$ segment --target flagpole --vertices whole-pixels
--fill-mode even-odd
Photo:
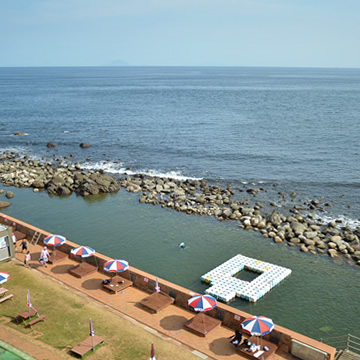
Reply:
[[[89,321],[90,323],[90,334],[92,342],[92,351],[95,352],[94,341],[94,333],[92,325],[92,321],[90,317]]]

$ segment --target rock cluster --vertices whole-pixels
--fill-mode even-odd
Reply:
[[[64,195],[70,195],[73,191],[83,196],[101,193],[113,193],[119,191],[120,187],[117,181],[112,177],[99,171],[100,172],[91,171],[87,172],[81,171],[80,164],[70,165],[65,165],[53,166],[51,163],[32,160],[26,159],[13,159],[9,161],[0,162],[0,182],[6,186],[25,187],[32,187],[35,192],[46,190],[49,194]]]
[[[360,227],[354,231],[347,227],[338,227],[342,224],[333,221],[328,224],[317,223],[311,211],[315,209],[322,211],[321,207],[317,199],[302,204],[306,207],[295,205],[290,211],[291,215],[287,216],[276,211],[265,213],[262,204],[258,201],[252,206],[249,202],[236,200],[235,192],[243,189],[234,189],[229,185],[224,188],[215,185],[211,185],[205,180],[193,180],[179,181],[174,179],[158,178],[142,174],[129,176],[117,180],[101,171],[83,171],[79,163],[64,166],[61,162],[56,166],[50,163],[31,160],[26,156],[20,160],[16,154],[7,153],[0,156],[0,182],[6,186],[25,187],[32,187],[35,192],[46,190],[49,194],[64,195],[70,195],[73,191],[82,196],[101,193],[113,193],[119,191],[121,187],[132,193],[138,193],[140,203],[156,205],[188,214],[213,216],[220,221],[236,221],[242,229],[256,231],[277,243],[282,243],[310,254],[326,254],[333,258],[343,257],[360,266]],[[247,189],[246,194],[255,197],[261,189]],[[290,198],[296,198],[296,193],[290,193]],[[307,215],[301,216],[303,210],[307,210]],[[11,198],[11,192],[6,193],[7,198]],[[282,198],[286,195],[279,193]]]

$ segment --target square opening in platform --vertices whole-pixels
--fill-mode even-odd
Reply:
[[[245,269],[241,271],[234,276],[235,277],[239,279],[244,281],[251,282],[257,278],[257,277],[261,275],[261,274],[256,272]]]

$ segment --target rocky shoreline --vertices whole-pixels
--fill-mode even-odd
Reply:
[[[46,191],[50,194],[62,196],[68,196],[74,192],[81,196],[95,195],[101,193],[117,193],[121,187],[132,193],[138,193],[140,203],[156,205],[188,214],[213,216],[220,221],[236,221],[241,229],[258,231],[264,237],[269,238],[276,243],[282,243],[306,253],[328,255],[333,258],[342,257],[347,259],[349,263],[360,266],[360,228],[353,230],[334,220],[327,224],[322,224],[316,221],[313,210],[322,209],[322,205],[316,200],[309,201],[306,205],[306,215],[301,215],[299,210],[305,210],[296,204],[289,210],[291,214],[287,216],[277,211],[265,212],[261,203],[256,200],[256,194],[263,189],[237,189],[228,184],[225,188],[215,185],[211,185],[205,180],[189,180],[182,181],[171,179],[149,176],[145,174],[133,175],[117,179],[107,174],[102,170],[96,170],[84,171],[79,163],[67,164],[64,159],[58,159],[54,162],[33,160],[25,156],[10,152],[5,152],[0,157],[0,182],[5,186],[32,188],[34,192]],[[239,191],[244,191],[255,200],[253,205],[248,201],[237,200],[235,194]],[[0,209],[9,206],[8,202],[0,201]],[[9,190],[5,195],[9,200],[13,195]],[[291,192],[290,197],[295,198],[296,194]],[[286,194],[279,193],[280,198]]]

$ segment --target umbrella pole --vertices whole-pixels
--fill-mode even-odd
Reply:
[[[94,337],[95,336],[91,335],[92,343],[92,351],[95,352],[94,341]]]
[[[202,317],[204,329],[204,334],[206,334],[206,329],[205,322],[204,313],[202,310]]]

